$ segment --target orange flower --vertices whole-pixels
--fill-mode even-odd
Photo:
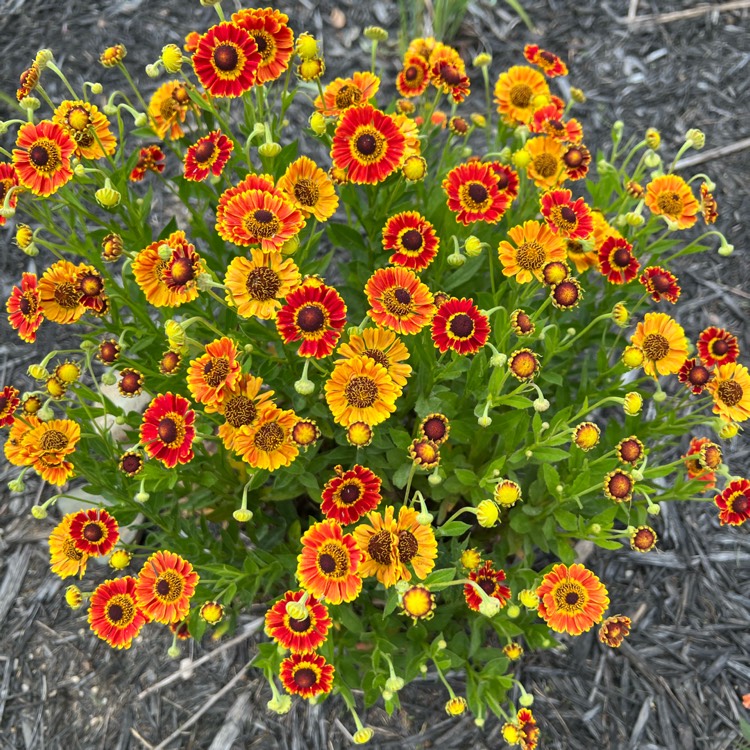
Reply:
[[[51,484],[61,486],[69,479],[73,472],[74,466],[64,458],[74,451],[77,443],[80,439],[81,432],[80,427],[76,422],[68,419],[44,421],[29,431],[24,438],[25,444],[28,448],[29,461],[40,476]]]
[[[294,49],[293,44],[293,33],[288,26],[289,16],[275,9],[266,8],[264,9],[243,9],[234,13],[231,19],[234,24],[248,33],[254,40],[261,58],[256,75],[256,83],[261,84],[278,79],[287,68]]]
[[[593,233],[593,221],[590,210],[582,197],[573,201],[571,191],[566,189],[553,189],[543,194],[541,198],[541,212],[549,227],[557,234],[563,238],[578,240],[586,239]]]
[[[680,370],[687,356],[687,340],[683,329],[675,320],[665,313],[647,313],[642,322],[638,323],[636,331],[631,338],[631,344],[642,349],[645,357],[643,367],[645,373],[654,377],[660,375],[675,374]]]
[[[395,215],[388,219],[383,229],[383,248],[393,251],[388,262],[418,271],[424,270],[433,260],[439,249],[440,241],[431,223],[418,213],[413,211],[406,211]]]
[[[74,513],[70,524],[69,533],[77,549],[89,556],[93,557],[106,555],[113,549],[119,538],[119,529],[116,519],[104,509],[88,509]]]
[[[433,296],[427,286],[410,270],[399,267],[377,269],[366,283],[365,291],[370,308],[367,314],[379,326],[389,328],[400,334],[414,334],[430,323],[435,311]]]
[[[351,78],[337,78],[326,86],[323,92],[323,99],[319,96],[314,100],[316,110],[327,117],[339,117],[343,112],[351,107],[358,107],[365,106],[375,95],[379,89],[380,79],[375,75],[369,72],[354,72]]]
[[[461,164],[450,171],[442,183],[442,187],[446,194],[448,208],[456,214],[456,221],[467,226],[476,221],[482,221],[491,224],[499,222],[512,200],[507,193],[499,191],[497,174],[490,164],[471,163]]]
[[[339,202],[332,182],[328,175],[308,157],[303,156],[290,163],[285,172],[279,180],[277,185],[278,189],[284,192],[289,202],[307,218],[314,216],[316,220],[323,222],[330,218],[335,212]]]
[[[77,575],[82,578],[87,566],[89,555],[77,548],[70,532],[71,522],[76,513],[70,513],[65,515],[61,521],[51,533],[49,539],[50,561],[51,571],[63,579],[68,577]]]
[[[12,156],[19,183],[37,196],[46,197],[53,194],[69,181],[73,175],[70,165],[70,159],[76,148],[76,144],[60,124],[43,119],[39,124],[26,123],[19,128],[16,143],[19,148],[13,150]]]
[[[154,93],[149,101],[148,112],[151,127],[159,138],[167,138],[173,141],[180,138],[185,134],[180,124],[185,122],[189,107],[196,107],[192,104],[186,87],[182,82],[174,80],[163,83]]]
[[[540,98],[548,100],[550,95],[549,89],[543,75],[537,71],[527,66],[514,66],[500,75],[494,89],[495,101],[497,105],[497,110],[507,124],[514,126],[520,124],[526,124],[532,119],[536,101]]]
[[[565,164],[563,158],[565,151],[559,140],[545,135],[530,139],[525,146],[525,151],[532,157],[527,167],[527,174],[539,188],[546,189],[552,188],[563,182],[567,177]]]
[[[148,620],[136,601],[135,594],[136,580],[129,575],[118,579],[108,580],[98,586],[92,594],[89,608],[88,621],[91,629],[97,636],[116,649],[128,649],[143,626]]]
[[[645,203],[654,215],[662,215],[674,222],[680,230],[695,225],[700,207],[689,186],[684,179],[676,175],[669,174],[654,178],[646,187]]]
[[[568,71],[566,64],[556,55],[533,44],[527,44],[524,48],[524,56],[530,63],[538,65],[549,78],[567,75]]]
[[[263,59],[254,37],[234,23],[223,22],[210,28],[198,41],[192,60],[194,70],[201,84],[210,95],[216,97],[237,97],[255,85],[258,69]]]
[[[75,142],[76,146],[74,155],[80,158],[97,159],[113,154],[117,144],[116,139],[110,130],[110,124],[107,118],[98,110],[97,106],[80,100],[65,100],[55,109],[52,120],[62,126]]]
[[[281,646],[288,649],[293,653],[310,653],[320,647],[325,641],[332,621],[329,616],[327,607],[315,597],[303,591],[287,591],[282,599],[278,601],[265,613],[265,631]],[[306,615],[303,619],[296,619],[290,616],[287,610],[287,604],[291,602],[297,602],[305,596],[304,606]]]
[[[283,466],[289,466],[299,454],[299,450],[291,435],[297,420],[295,413],[290,410],[282,410],[270,404],[262,409],[253,424],[240,426],[234,436],[234,451],[253,467],[273,471]]]
[[[241,428],[253,426],[265,408],[272,405],[269,401],[275,393],[269,390],[260,392],[263,383],[262,379],[251,375],[242,373],[233,388],[227,391],[220,406],[220,413],[224,416],[225,422],[219,428],[218,433],[227,449],[233,449],[236,435]]]
[[[410,355],[408,350],[401,340],[391,331],[378,328],[365,328],[360,335],[356,334],[351,335],[348,343],[341,344],[337,353],[342,359],[335,360],[335,364],[339,364],[346,360],[351,360],[363,354],[385,367],[390,377],[397,386],[403,387],[412,371],[411,365],[401,363],[408,359]]]
[[[498,252],[504,276],[515,276],[517,283],[528,283],[534,277],[541,281],[543,267],[551,262],[564,261],[566,256],[565,246],[559,236],[552,232],[547,225],[534,220],[530,220],[521,225],[510,228],[507,233],[513,244],[505,240],[499,243]]]
[[[407,54],[404,59],[402,69],[399,73],[396,80],[396,85],[397,89],[402,96],[409,98],[416,97],[424,93],[430,83],[429,74],[430,68],[425,58],[415,54]]]
[[[37,285],[37,278],[35,274],[23,272],[20,288],[14,285],[6,306],[10,325],[17,331],[20,338],[27,343],[33,343],[36,339],[36,332],[45,318],[41,307],[41,295]]]
[[[227,337],[223,337],[206,345],[205,353],[195,360],[191,361],[188,369],[187,378],[188,388],[194,400],[205,405],[205,411],[209,413],[219,411],[220,406],[228,392],[232,390],[240,375],[241,367],[237,359],[237,351],[236,344]]]
[[[399,561],[397,523],[394,517],[394,506],[387,506],[383,515],[373,510],[367,514],[368,523],[359,523],[354,531],[354,538],[362,555],[362,561],[359,567],[359,574],[364,577],[376,576],[378,581],[388,588],[394,585],[402,579],[402,567]]]
[[[750,418],[750,374],[746,366],[736,363],[730,363],[722,365],[718,365],[714,374],[714,378],[707,383],[706,387],[714,399],[713,411],[727,421],[741,422]]]
[[[158,551],[149,557],[140,571],[135,584],[135,595],[138,606],[151,620],[164,624],[176,623],[185,618],[189,612],[190,602],[199,579],[191,564],[179,556],[169,551]]]

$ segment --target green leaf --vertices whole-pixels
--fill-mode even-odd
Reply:
[[[351,250],[356,248],[363,251],[367,249],[360,232],[349,226],[343,224],[329,223],[327,227],[327,231],[329,238],[334,245]]]
[[[473,486],[477,484],[477,476],[472,470],[460,468],[455,468],[453,473],[460,483],[467,486]]]
[[[569,451],[551,447],[541,446],[533,449],[533,459],[539,462],[558,462],[568,459],[570,455]]]
[[[451,521],[437,528],[436,534],[437,536],[446,537],[460,536],[462,534],[471,529],[471,525],[458,521]]]
[[[438,584],[445,583],[455,580],[456,568],[452,568],[439,569],[431,572],[424,581],[422,585],[428,586]]]
[[[578,516],[561,508],[554,511],[554,516],[562,528],[567,531],[573,531],[578,529]]]

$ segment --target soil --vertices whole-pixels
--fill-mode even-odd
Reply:
[[[353,721],[336,698],[313,706],[299,700],[284,718],[266,711],[270,690],[254,671],[243,669],[253,652],[254,635],[225,640],[224,648],[208,639],[184,647],[183,661],[167,658],[168,635],[141,637],[128,652],[117,652],[91,636],[83,615],[69,611],[62,598],[63,582],[49,575],[46,539],[55,519],[31,521],[28,508],[50,490],[30,483],[25,495],[0,494],[0,748],[108,748],[338,748],[347,745]],[[660,549],[650,554],[593,551],[586,562],[607,582],[611,600],[633,619],[633,634],[617,652],[599,645],[594,633],[562,641],[554,651],[526,655],[516,674],[535,697],[534,709],[542,729],[542,749],[728,750],[742,747],[739,720],[749,718],[740,697],[750,691],[750,540],[745,529],[720,528],[712,505],[696,503],[665,509],[656,521]],[[750,139],[750,10],[704,11],[688,17],[683,14],[706,4],[688,0],[576,3],[553,0],[526,0],[523,4],[537,29],[530,33],[505,3],[472,2],[456,41],[467,60],[481,50],[493,53],[493,72],[520,62],[523,45],[532,41],[565,57],[572,82],[589,97],[579,113],[592,152],[608,143],[613,121],[623,120],[626,134],[640,135],[650,125],[661,130],[667,155],[675,152],[689,127],[706,133],[706,151]],[[71,0],[0,0],[6,30],[0,90],[15,91],[17,77],[39,47],[51,46],[63,70],[114,84],[116,77],[97,66],[98,52],[115,41],[126,44],[131,70],[141,71],[168,41],[180,44],[186,31],[213,23],[214,11],[195,2]],[[717,226],[737,248],[730,259],[706,252],[678,270],[686,298],[679,304],[693,334],[712,324],[724,325],[740,337],[741,350],[748,351],[750,200],[750,148],[711,158],[695,168],[716,180],[720,215]],[[429,679],[404,689],[401,702],[409,709],[389,717],[377,706],[361,717],[377,730],[372,748],[502,748],[499,722],[491,717],[481,729],[470,718],[450,719],[442,711],[444,689]],[[293,27],[324,38],[328,70],[334,74],[352,70],[352,59],[369,59],[361,27],[375,22],[397,33],[399,13],[397,2],[302,1],[277,5],[291,15]],[[0,329],[0,383],[21,383],[26,366],[37,358],[2,325]],[[34,270],[34,262],[15,250],[7,230],[1,234],[0,295],[5,298],[23,270]],[[739,474],[748,465],[749,441],[742,435],[732,443],[728,461]],[[392,83],[397,47],[394,39],[383,47]],[[250,613],[239,629],[251,627],[260,613]],[[13,473],[0,464],[2,488]],[[179,679],[160,687],[159,682],[176,671]],[[212,656],[192,669],[187,660]],[[677,21],[659,14],[683,13]],[[451,677],[460,693],[461,675]]]

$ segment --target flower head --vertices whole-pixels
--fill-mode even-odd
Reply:
[[[467,226],[476,221],[481,221],[491,224],[499,222],[510,203],[512,198],[505,192],[501,192],[498,185],[498,179],[490,164],[482,164],[475,162],[461,164],[451,170],[443,181],[442,186],[447,198],[447,206],[455,215],[456,221]]]
[[[328,518],[333,519],[344,525],[354,523],[366,513],[377,508],[382,498],[380,491],[381,479],[369,469],[357,464],[351,469],[345,472],[341,466],[335,466],[336,475],[326,483],[322,491],[322,499],[321,510]]]
[[[193,457],[192,443],[195,436],[194,420],[196,414],[190,407],[190,402],[182,396],[169,392],[155,397],[144,412],[140,429],[140,439],[148,456],[160,461],[168,468],[173,468],[179,463],[188,463]]]
[[[707,383],[706,387],[714,399],[713,411],[727,421],[741,422],[750,418],[750,373],[746,366],[733,362],[717,366],[712,379]]]
[[[695,224],[700,207],[690,188],[683,178],[673,174],[657,176],[646,187],[645,203],[653,214],[660,215],[676,223],[679,229],[689,228]]]
[[[270,404],[262,407],[256,419],[250,424],[240,426],[235,433],[233,439],[233,450],[253,467],[274,471],[281,467],[290,465],[300,452],[292,437],[292,431],[297,420],[296,414],[290,410],[282,410]]]
[[[615,615],[607,618],[601,624],[598,634],[599,641],[613,648],[619,647],[624,639],[630,632],[631,622],[630,618],[622,615]]]
[[[327,663],[323,656],[313,653],[294,653],[282,661],[279,675],[284,687],[289,693],[299,695],[304,698],[309,698],[330,692],[333,682],[334,669],[333,665]]]
[[[712,326],[703,330],[699,336],[697,342],[698,353],[701,359],[707,366],[723,365],[737,361],[739,354],[739,347],[737,338],[725,329]]]
[[[646,373],[654,378],[658,375],[675,374],[680,370],[687,356],[687,340],[683,329],[673,318],[663,313],[646,313],[644,320],[637,325],[636,331],[631,338],[631,344],[640,347],[643,351],[645,359],[643,368]]]
[[[294,653],[307,653],[317,650],[325,641],[332,623],[327,607],[314,596],[301,591],[287,591],[282,599],[278,601],[265,613],[265,630],[278,644]],[[302,602],[304,616],[300,618],[290,615],[291,607],[288,606],[290,602]]]
[[[165,624],[175,623],[185,618],[189,612],[190,602],[199,579],[191,564],[178,555],[168,551],[158,551],[149,557],[141,569],[136,581],[135,594],[139,607],[151,620]]]
[[[431,327],[431,333],[433,341],[438,350],[443,353],[450,349],[462,355],[474,354],[480,350],[487,342],[490,332],[489,320],[473,303],[470,299],[462,298],[451,298],[440,306],[432,320]]]
[[[103,556],[111,551],[119,539],[119,531],[116,519],[103,509],[90,509],[76,512],[71,519],[69,533],[77,549],[90,557]]]
[[[504,276],[514,276],[518,283],[529,283],[534,276],[541,281],[543,267],[550,262],[565,260],[566,254],[565,246],[559,236],[552,232],[546,224],[541,224],[533,219],[508,230],[508,236],[512,242],[504,240],[499,243],[498,252]]]
[[[370,309],[367,314],[378,325],[392,330],[400,334],[415,334],[430,322],[435,312],[434,299],[428,287],[411,271],[405,268],[396,267],[377,269],[368,280],[365,289]]]
[[[234,23],[221,23],[212,27],[198,40],[196,49],[192,57],[192,62],[197,78],[208,93],[215,97],[237,97],[254,86],[262,58],[254,37]]]
[[[294,48],[293,32],[288,25],[289,18],[286,14],[273,8],[258,9],[242,9],[234,13],[231,18],[232,23],[247,32],[254,40],[261,58],[256,73],[256,84],[263,84],[278,79],[288,67]]]
[[[234,147],[233,142],[219,130],[214,130],[199,139],[186,150],[184,160],[184,176],[187,181],[203,181],[211,174],[219,176],[230,157]]]
[[[19,128],[16,141],[18,148],[13,150],[13,164],[20,185],[28,189],[36,196],[47,197],[56,192],[74,176],[69,162],[76,148],[76,143],[61,125],[53,121],[43,120],[38,123],[25,123]]]
[[[440,245],[440,241],[432,224],[417,212],[409,211],[396,214],[387,221],[383,229],[383,248],[392,252],[388,262],[417,271],[421,271],[428,267],[437,254]]]
[[[510,589],[502,583],[507,578],[503,569],[495,570],[492,561],[487,561],[478,568],[469,573],[468,578],[473,584],[464,584],[464,595],[467,605],[474,611],[479,611],[483,598],[474,588],[474,584],[478,585],[487,596],[497,599],[502,607],[506,605],[511,595]]]
[[[20,286],[14,286],[6,303],[9,324],[17,331],[20,338],[27,343],[34,343],[37,331],[44,319],[44,314],[41,307],[41,294],[38,288],[37,278],[36,274],[23,272]]]
[[[136,597],[136,580],[129,576],[113,580],[108,580],[98,586],[92,594],[89,607],[88,620],[91,630],[100,638],[113,647],[119,649],[128,649],[148,619],[138,604]]]

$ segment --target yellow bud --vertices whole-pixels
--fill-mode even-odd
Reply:
[[[628,392],[624,398],[623,408],[627,416],[635,416],[639,414],[643,405],[643,400],[640,394],[636,392]]]
[[[161,55],[161,62],[163,63],[165,70],[169,73],[174,74],[179,72],[182,66],[183,60],[182,50],[175,44],[167,44],[162,48]]]
[[[66,384],[62,383],[53,376],[51,376],[46,383],[46,390],[51,397],[55,399],[60,399],[66,394]]]
[[[113,208],[120,204],[121,194],[108,184],[108,185],[100,189],[95,192],[95,198],[100,205],[105,208]]]
[[[15,242],[19,248],[25,251],[33,242],[33,233],[30,227],[25,224],[19,224],[16,229]]]
[[[485,128],[487,124],[486,118],[481,114],[477,113],[473,113],[469,116],[473,124],[480,128]]]
[[[322,135],[326,132],[327,126],[326,120],[324,116],[319,112],[314,112],[311,116],[309,120],[310,127],[316,135]]]
[[[472,257],[476,257],[481,253],[482,249],[482,242],[476,237],[472,235],[468,237],[465,241],[464,248],[467,256]]]
[[[526,168],[531,161],[531,156],[529,152],[525,149],[521,149],[513,154],[511,158],[513,163],[520,168]]]
[[[281,251],[282,255],[292,255],[296,252],[300,245],[300,241],[297,235],[295,235],[285,242],[283,244],[281,247]]]
[[[76,610],[80,608],[83,599],[81,590],[76,585],[69,585],[65,591],[65,601],[72,610]]]
[[[626,306],[623,303],[619,302],[614,305],[612,312],[612,317],[614,321],[618,326],[623,327],[627,326],[630,315]]]
[[[282,148],[280,144],[273,142],[267,142],[258,146],[258,151],[261,156],[272,158],[276,156],[281,152]]]
[[[570,93],[572,100],[578,103],[583,103],[588,99],[582,89],[575,87],[570,87]]]
[[[288,713],[291,708],[292,703],[289,695],[279,695],[279,696],[270,700],[267,704],[268,709],[280,715]]]
[[[325,71],[325,63],[323,59],[318,57],[315,57],[308,60],[303,60],[297,67],[297,74],[300,79],[307,82],[317,80],[322,77]]]
[[[643,351],[639,346],[632,345],[625,348],[623,352],[622,359],[623,364],[630,369],[634,369],[642,366],[644,359],[644,355]]]
[[[645,140],[648,147],[649,148],[655,151],[660,147],[661,141],[661,137],[660,133],[657,129],[652,127],[647,129],[645,136]]]
[[[353,736],[353,740],[355,744],[365,744],[369,742],[372,738],[374,734],[374,730],[369,727],[363,727],[355,732]]]
[[[103,91],[103,87],[101,83],[97,82],[92,82],[90,85],[90,89],[92,94],[97,95],[101,94]]]
[[[54,374],[56,378],[66,384],[71,384],[75,382],[79,379],[81,370],[77,363],[67,361],[57,367]]]
[[[737,435],[739,431],[739,424],[732,422],[730,422],[721,427],[719,431],[719,436],[723,439],[727,440],[731,439]]]
[[[224,608],[220,603],[213,601],[209,601],[200,606],[199,615],[203,620],[209,624],[214,625],[218,624],[224,618]]]
[[[302,60],[310,60],[316,57],[318,53],[318,48],[317,39],[307,32],[304,32],[298,36],[295,45],[295,52]]]
[[[38,505],[34,505],[31,509],[31,513],[32,517],[38,520],[44,520],[47,516],[47,511],[45,507]],[[12,491],[22,491],[22,488],[11,487],[9,482],[9,488]]]
[[[384,28],[377,26],[369,26],[364,29],[363,33],[365,37],[371,40],[381,42],[387,41],[389,34]]]
[[[520,743],[522,736],[520,728],[515,725],[510,723],[505,723],[502,728],[502,734],[505,742],[510,745],[516,745]]]
[[[402,168],[403,174],[407,181],[412,182],[420,181],[426,176],[427,170],[427,164],[425,159],[420,156],[412,155],[406,159]]]
[[[233,512],[233,516],[236,521],[242,523],[247,522],[251,520],[253,516],[252,512],[246,509],[238,509]]]
[[[463,551],[460,558],[461,565],[468,570],[475,570],[481,563],[481,555],[476,548],[470,548]]]
[[[528,609],[536,610],[539,604],[539,599],[536,593],[533,589],[524,589],[519,592],[518,598],[522,605]]]
[[[122,570],[129,566],[133,554],[124,549],[120,548],[113,551],[110,557],[109,562],[110,567],[116,570]]]
[[[492,56],[487,53],[480,53],[475,57],[473,61],[473,65],[478,68],[486,68],[491,64],[492,60]]]
[[[705,144],[705,135],[701,130],[697,129],[689,129],[686,135],[686,141],[690,143],[695,150],[699,150],[703,148]]]
[[[477,520],[480,525],[485,528],[491,528],[497,523],[499,515],[499,509],[494,501],[488,499],[482,501],[477,507],[476,512]]]
[[[450,699],[445,705],[445,711],[451,716],[459,716],[466,712],[467,706],[466,700],[461,696],[457,696]]]
[[[171,319],[165,322],[165,331],[168,341],[169,349],[176,351],[180,350],[186,345],[186,333],[183,327],[176,321]]]

